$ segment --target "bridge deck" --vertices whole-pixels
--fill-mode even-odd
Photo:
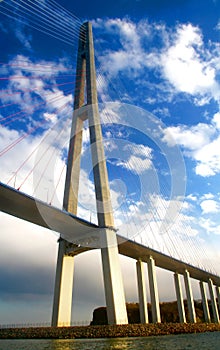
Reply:
[[[82,240],[83,237],[87,238],[93,235],[97,235],[101,229],[98,226],[77,217],[69,213],[49,205],[41,201],[16,190],[4,184],[0,183],[0,210],[8,214],[15,216],[19,218],[60,233],[63,238],[72,243],[72,253],[75,255],[94,248],[91,246],[85,246],[77,244]],[[183,273],[184,270],[188,270],[192,278],[207,282],[210,277],[215,285],[220,286],[220,277],[209,272],[196,267],[164,254],[140,244],[117,235],[120,255],[121,254],[137,260],[140,259],[146,263],[150,255],[155,259],[156,266],[174,272]],[[71,251],[71,244],[70,246],[70,253]]]

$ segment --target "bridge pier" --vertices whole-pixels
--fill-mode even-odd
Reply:
[[[175,287],[177,299],[177,304],[178,308],[179,318],[180,323],[186,323],[186,319],[185,312],[184,304],[183,300],[182,291],[180,280],[180,275],[177,273],[175,273],[174,276]]]
[[[203,309],[204,317],[206,323],[210,323],[211,321],[209,309],[208,304],[206,291],[205,286],[205,282],[201,281],[200,282],[200,288],[202,300]]]
[[[140,321],[143,325],[144,324],[149,322],[148,318],[147,301],[146,290],[146,286],[144,270],[144,263],[140,260],[139,259],[136,263],[137,277],[138,287],[139,303],[140,317]]]
[[[219,316],[217,307],[216,298],[214,293],[214,289],[213,282],[210,278],[208,281],[208,283],[210,296],[212,308],[213,314],[213,318],[215,323],[219,323]]]
[[[119,259],[118,247],[117,242],[116,233],[114,229],[103,229],[101,235],[101,247],[102,262],[104,283],[106,302],[107,310],[108,324],[128,324],[127,312],[126,307],[122,277],[120,264]]]
[[[191,323],[196,323],[196,316],[194,303],[192,291],[191,285],[189,272],[186,269],[184,272],[185,290],[186,288],[187,303],[188,307],[189,317]]]
[[[148,259],[147,263],[148,267],[148,273],[150,292],[151,300],[152,320],[153,323],[160,323],[161,321],[160,308],[159,303],[159,299],[157,283],[155,267],[155,262],[152,256],[151,255]]]
[[[74,263],[74,257],[65,255],[66,247],[66,240],[60,240],[58,253],[56,273],[55,281],[54,296],[53,306],[52,321],[52,326],[70,326],[71,322],[72,296],[73,283]]]

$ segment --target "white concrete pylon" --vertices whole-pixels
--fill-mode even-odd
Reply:
[[[188,309],[190,321],[192,323],[196,323],[196,316],[194,303],[192,291],[190,280],[190,276],[188,271],[186,269],[184,272],[184,277],[185,285],[187,300]]]
[[[74,99],[74,108],[71,137],[69,149],[63,206],[65,210],[77,216],[78,197],[80,166],[80,160],[82,152],[82,132],[84,120],[88,119],[89,125],[90,141],[97,210],[98,222],[99,227],[104,229],[100,233],[101,245],[95,248],[101,248],[103,273],[106,299],[108,322],[110,324],[121,324],[128,323],[124,292],[121,272],[116,234],[114,227],[114,220],[111,201],[107,169],[104,151],[100,118],[98,107],[98,103],[96,83],[96,74],[93,42],[92,27],[91,23],[87,22],[81,26],[79,38],[75,92]],[[69,299],[63,298],[65,294],[62,292],[68,270],[72,273],[71,268],[64,267],[70,265],[70,260],[65,254],[65,243],[59,245],[59,248],[55,289],[53,320],[53,324],[59,324],[60,313],[58,309],[66,310],[66,317],[69,318]],[[69,280],[72,281],[72,276],[69,275]],[[65,288],[72,287],[72,283]]]
[[[116,234],[115,230],[103,228],[101,235],[101,243],[102,247],[101,251],[104,283],[106,302],[107,308],[108,324],[127,324],[128,322],[126,306],[125,302],[124,289],[122,279],[121,269],[120,265],[118,249]]]
[[[219,316],[217,307],[216,298],[215,296],[213,283],[211,279],[209,279],[208,282],[210,296],[211,302],[212,307],[213,317],[215,323],[219,323]]]
[[[74,257],[65,255],[66,245],[66,241],[62,239],[59,243],[59,249],[58,253],[56,274],[54,296],[53,308],[52,319],[52,326],[71,326],[71,319],[72,297],[73,284],[74,262]]]
[[[177,304],[178,308],[179,318],[180,323],[186,323],[186,319],[185,312],[184,304],[183,300],[182,291],[180,280],[180,275],[177,273],[175,273],[174,276],[175,287],[177,299]]]
[[[155,267],[155,262],[152,256],[151,255],[148,259],[147,266],[148,264],[148,272],[149,284],[151,300],[152,319],[153,323],[160,323],[161,321],[160,308],[159,303],[159,299],[157,283]]]
[[[210,323],[211,321],[209,309],[207,297],[205,285],[205,282],[201,281],[200,282],[200,288],[202,300],[203,308],[204,318],[206,323]]]
[[[138,288],[139,302],[140,317],[140,321],[143,325],[144,324],[149,322],[148,317],[147,303],[146,286],[145,276],[144,269],[144,263],[140,260],[139,259],[136,263]]]

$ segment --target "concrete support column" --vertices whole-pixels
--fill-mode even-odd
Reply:
[[[214,288],[213,283],[211,279],[209,279],[208,282],[210,296],[212,308],[214,322],[217,323],[219,323],[219,316],[217,307],[216,298],[214,292]]]
[[[185,323],[186,321],[186,319],[184,305],[182,293],[182,290],[180,282],[180,275],[177,273],[175,273],[174,276],[175,287],[177,299],[177,303],[179,316],[180,323]]]
[[[53,308],[52,321],[52,326],[70,326],[71,322],[72,295],[73,283],[74,262],[74,258],[70,256],[65,255],[66,244],[66,240],[61,240],[59,244],[59,249],[58,254],[56,274],[54,296]]]
[[[104,282],[106,302],[107,308],[108,324],[127,324],[128,322],[124,291],[121,270],[119,259],[118,247],[117,243],[116,232],[112,229],[104,228],[101,233],[101,248],[102,262]]]
[[[220,287],[218,286],[216,286],[216,292],[218,303],[219,313],[220,311]]]
[[[153,323],[160,323],[161,321],[160,309],[159,304],[159,299],[157,283],[156,277],[155,264],[154,258],[150,256],[148,260],[148,271],[149,283],[151,299],[152,319]]]
[[[137,276],[138,287],[139,303],[140,317],[140,321],[142,324],[150,322],[148,320],[147,300],[146,293],[146,286],[144,270],[144,264],[142,261],[139,260],[136,262]]]
[[[188,271],[186,270],[185,269],[184,276],[185,286],[187,298],[187,302],[189,315],[190,321],[192,323],[196,323],[196,316],[194,303],[192,291],[190,280],[190,276]]]
[[[206,284],[202,281],[200,281],[200,288],[202,299],[203,309],[205,322],[208,323],[212,322],[211,321],[209,309],[208,304],[206,292],[205,285]]]

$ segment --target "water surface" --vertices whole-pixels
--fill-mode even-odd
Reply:
[[[154,337],[132,338],[96,339],[49,340],[0,340],[0,350],[117,350],[167,350],[220,350],[220,332],[213,332],[211,333],[189,334],[161,336]]]

